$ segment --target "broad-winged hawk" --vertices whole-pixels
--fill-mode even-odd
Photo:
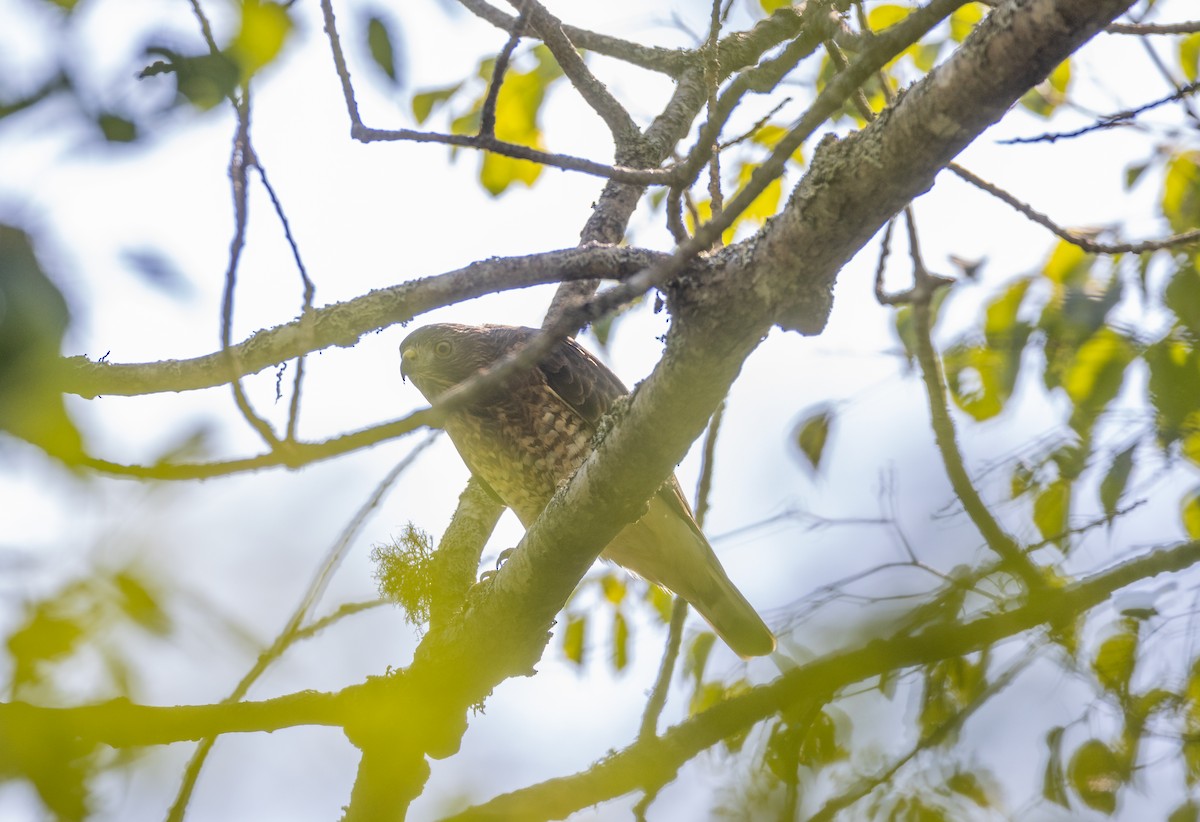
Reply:
[[[627,393],[618,377],[574,341],[567,338],[537,366],[519,374],[499,388],[448,415],[444,427],[465,463],[528,527],[542,511],[561,482],[568,478],[590,453],[597,424],[615,401]],[[732,584],[694,519],[673,475],[650,501],[645,515],[619,532],[600,555],[685,598],[733,650],[744,657],[768,654],[775,649],[775,638],[745,598]],[[493,325],[434,324],[414,330],[401,344],[402,372],[430,401],[528,342],[539,332],[529,328]]]

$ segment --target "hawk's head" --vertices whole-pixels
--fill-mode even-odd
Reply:
[[[411,378],[415,386],[431,401],[451,387],[467,379],[488,366],[506,351],[506,339],[489,327],[442,323],[422,327],[409,334],[400,345],[402,377]]]

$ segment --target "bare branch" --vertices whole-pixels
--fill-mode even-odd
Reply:
[[[1109,33],[1135,35],[1190,34],[1200,32],[1200,21],[1188,21],[1174,24],[1120,23],[1112,23],[1104,29]]]
[[[815,694],[831,694],[880,674],[975,652],[1042,625],[1049,627],[1068,624],[1105,600],[1116,590],[1159,574],[1182,570],[1200,562],[1200,542],[1189,542],[1170,549],[1155,550],[1044,597],[963,623],[944,620],[917,633],[900,632],[857,648],[821,657],[790,671],[768,684],[731,698],[678,725],[661,736],[641,740],[593,765],[587,771],[551,780],[497,797],[450,818],[455,821],[492,818],[561,819],[576,811],[653,784],[670,781],[679,767],[703,750],[750,727],[782,709],[806,703]]]
[[[312,340],[308,340],[299,320],[258,332],[228,350],[235,355],[240,375],[252,374],[302,354],[333,346],[351,347],[364,335],[410,319],[435,308],[499,291],[576,279],[627,278],[667,255],[643,249],[612,247],[587,247],[480,261],[457,270],[380,289],[348,301],[314,310]],[[62,390],[87,397],[106,395],[130,396],[167,391],[185,391],[222,385],[230,379],[230,370],[221,351],[192,359],[133,364],[94,362],[78,357],[64,359]]]
[[[1030,137],[1020,137],[997,141],[1001,144],[1010,145],[1046,142],[1051,144],[1060,139],[1069,139],[1093,132],[1123,125],[1133,120],[1140,114],[1194,93],[1200,89],[1200,81],[1196,81],[1180,88],[1165,97],[1138,107],[1102,116],[1097,122],[1069,132],[1046,133]]]
[[[562,22],[548,11],[538,0],[508,0],[523,14],[528,14],[530,23],[554,56],[568,79],[586,102],[607,124],[617,146],[635,145],[641,141],[641,134],[636,124],[624,107],[590,71],[563,30]]]
[[[1137,243],[1101,243],[1060,226],[1052,220],[997,186],[984,180],[956,163],[949,163],[946,168],[964,180],[996,197],[1062,239],[1092,254],[1114,254],[1131,253],[1136,254],[1200,242],[1200,228],[1157,240],[1148,240]]]

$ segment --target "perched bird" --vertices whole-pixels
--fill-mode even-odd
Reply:
[[[600,420],[627,391],[617,377],[573,340],[567,338],[537,365],[448,415],[443,426],[466,464],[528,527],[536,519],[563,481],[570,477],[592,450],[592,438]],[[744,657],[764,655],[774,651],[776,639],[746,599],[732,584],[694,519],[673,475],[650,501],[645,515],[622,529],[600,555],[677,594],[691,604],[735,652]],[[531,328],[491,325],[435,324],[416,329],[401,344],[401,372],[432,402],[449,389],[520,348],[539,333]]]

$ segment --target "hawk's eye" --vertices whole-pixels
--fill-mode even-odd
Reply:
[[[440,357],[446,357],[452,352],[452,345],[449,341],[441,340],[436,343],[434,347],[435,354]]]

